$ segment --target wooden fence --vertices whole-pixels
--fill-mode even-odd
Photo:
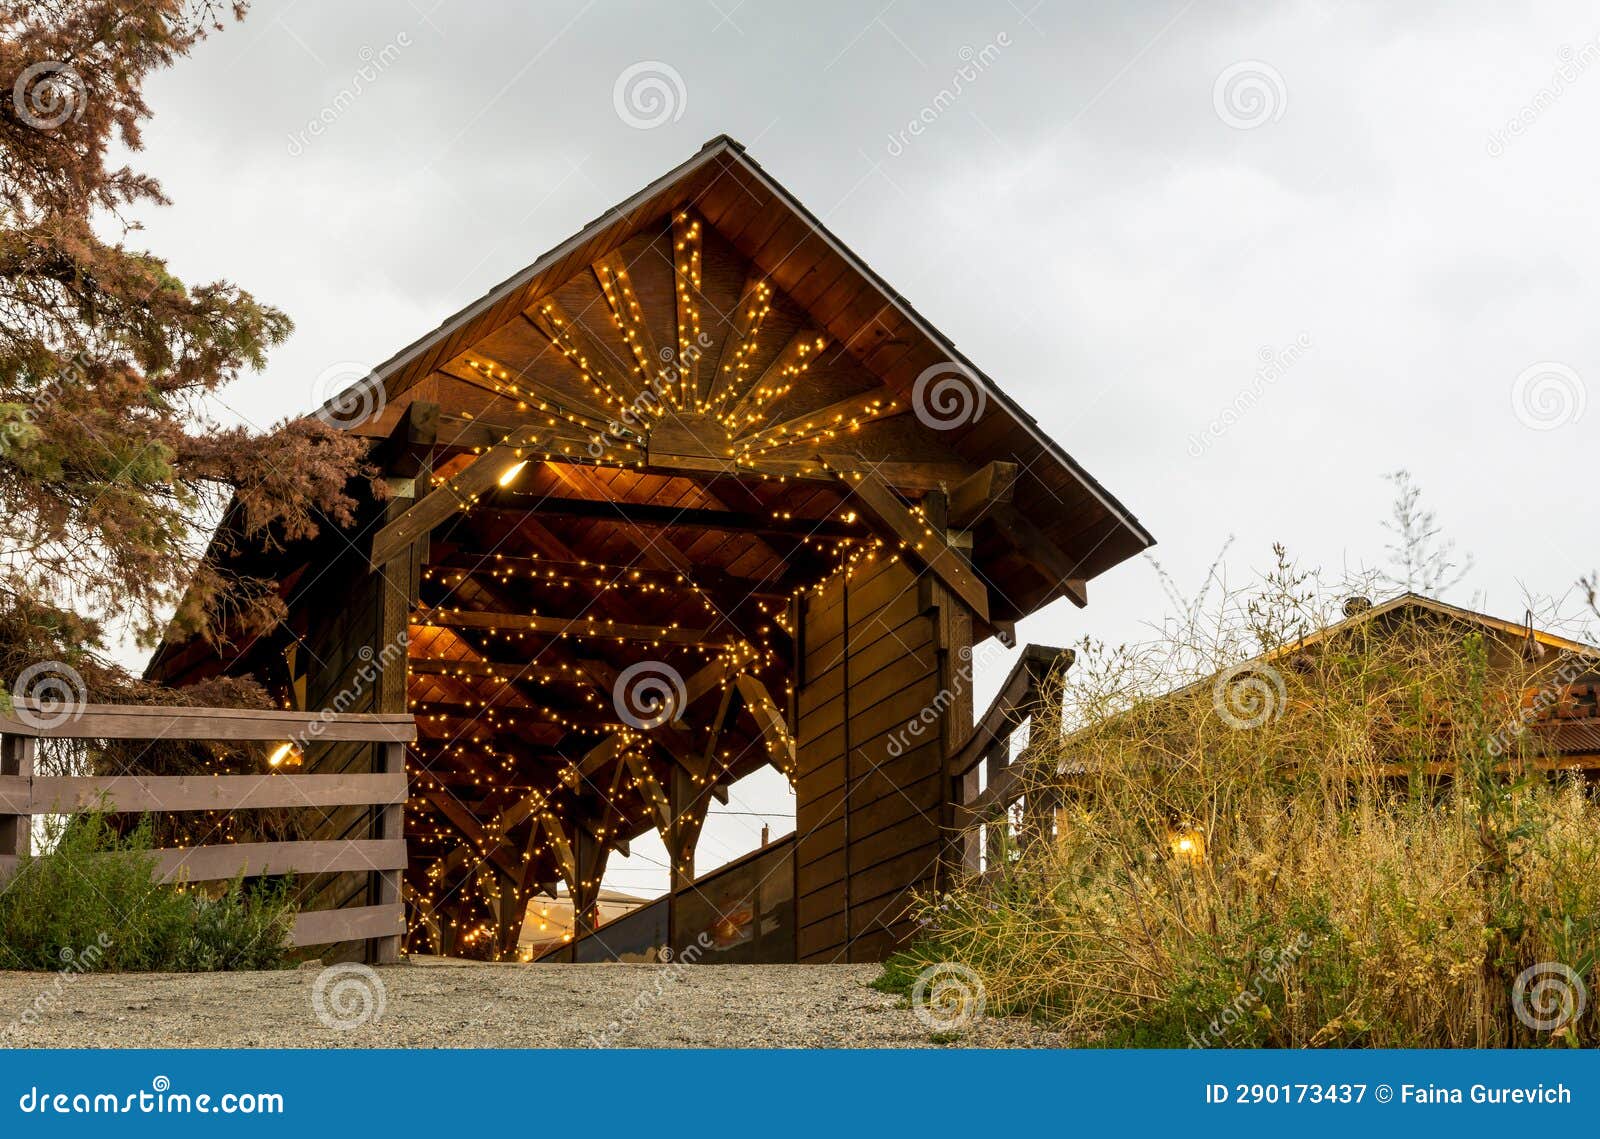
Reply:
[[[58,725],[46,726],[55,718],[23,702],[11,716],[0,716],[0,877],[10,872],[30,848],[33,816],[103,806],[119,813],[170,813],[271,808],[372,807],[367,838],[204,845],[153,851],[160,874],[168,881],[216,881],[245,876],[369,872],[373,904],[299,913],[290,940],[295,947],[367,940],[371,959],[383,964],[397,961],[405,925],[400,883],[407,856],[403,830],[407,785],[404,746],[416,737],[412,716],[102,705],[88,705]],[[371,742],[379,751],[372,773],[306,774],[273,771],[244,775],[192,776],[44,776],[35,773],[36,748],[40,739],[248,742],[337,741]]]
[[[991,867],[1003,848],[1002,838],[1010,824],[1010,810],[1021,800],[1024,806],[1022,836],[1049,831],[1048,805],[1025,802],[1021,755],[1013,756],[1015,734],[1042,709],[1049,675],[1070,665],[1073,655],[1070,650],[1031,644],[1025,648],[1001,688],[961,749],[949,760],[955,806],[953,867],[964,874],[979,874],[986,848]]]

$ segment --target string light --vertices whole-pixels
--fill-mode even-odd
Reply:
[[[674,873],[691,874],[696,827],[657,776],[665,739],[675,733],[698,766],[673,777],[700,799],[748,767],[741,749],[717,738],[726,726],[706,721],[641,732],[619,716],[603,662],[576,656],[624,643],[688,673],[716,666],[722,674],[694,698],[731,700],[741,675],[757,681],[780,710],[796,695],[790,642],[802,604],[858,576],[940,543],[943,537],[918,508],[913,541],[867,534],[795,533],[779,553],[758,534],[723,533],[714,569],[703,567],[706,542],[686,543],[688,566],[674,570],[621,556],[604,519],[540,519],[536,500],[554,485],[546,459],[580,471],[606,497],[672,496],[677,476],[708,481],[716,475],[685,460],[702,457],[726,462],[757,505],[746,509],[787,530],[814,521],[859,525],[846,496],[824,497],[796,477],[837,478],[817,453],[907,409],[880,387],[796,415],[787,405],[819,402],[805,393],[849,390],[846,372],[827,360],[829,340],[760,274],[748,273],[718,347],[705,335],[707,273],[704,222],[682,209],[670,221],[671,255],[672,349],[659,353],[644,304],[667,280],[610,253],[590,266],[604,306],[576,311],[548,295],[520,313],[551,345],[541,371],[514,369],[477,346],[442,368],[514,408],[519,422],[505,429],[458,415],[505,440],[518,430],[516,456],[495,481],[523,491],[493,501],[504,509],[527,499],[535,532],[511,508],[481,513],[479,494],[460,494],[461,521],[445,538],[461,550],[421,569],[419,608],[409,623],[411,666],[407,702],[419,725],[406,827],[429,871],[408,883],[414,923],[455,931],[458,945],[494,948],[496,925],[467,917],[502,905],[501,866],[537,868],[527,880],[561,881],[581,895],[600,885],[587,846],[610,847],[653,825],[664,833]],[[467,837],[429,800],[461,795],[482,835]],[[772,747],[793,749],[790,727],[782,711],[754,717]],[[432,469],[431,485],[449,485],[487,446]],[[745,562],[788,565],[781,584],[729,572]],[[565,827],[599,796],[609,811],[582,834]],[[451,916],[437,912],[447,896],[463,903]],[[516,824],[499,826],[511,805]],[[658,243],[639,257],[666,252]]]

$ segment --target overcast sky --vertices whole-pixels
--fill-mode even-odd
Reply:
[[[1407,466],[1474,567],[1452,598],[1520,618],[1525,594],[1562,595],[1600,562],[1600,492],[1592,473],[1600,445],[1600,298],[1596,294],[1600,15],[1585,3],[985,3],[730,0],[490,2],[256,0],[251,14],[153,83],[144,167],[161,179],[175,205],[148,213],[144,240],[189,281],[228,277],[291,314],[298,329],[265,371],[229,391],[232,411],[261,425],[312,408],[328,369],[379,362],[722,132],[728,133],[1024,406],[1156,535],[1162,565],[1192,589],[1231,534],[1234,573],[1267,565],[1273,540],[1331,571],[1381,559],[1388,470]],[[1086,612],[1060,603],[1022,624],[1024,641],[1134,640],[1167,609],[1152,568],[1141,561],[1094,581]],[[711,829],[708,845],[744,850],[760,819],[738,815]],[[747,810],[780,810],[785,796],[776,775],[744,797]],[[1003,663],[978,681],[985,695],[999,682]],[[616,884],[645,885],[647,874],[628,869]]]

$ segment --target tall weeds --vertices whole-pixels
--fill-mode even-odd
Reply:
[[[1537,726],[1522,731],[1527,694],[1559,681],[1572,660],[1558,651],[1531,651],[1520,637],[1426,610],[1402,608],[1315,634],[1341,616],[1310,578],[1294,571],[1281,555],[1260,589],[1199,604],[1147,646],[1085,646],[1062,685],[1058,711],[1035,722],[1025,760],[1028,809],[1013,817],[985,876],[927,903],[927,937],[909,961],[959,959],[981,975],[992,1010],[1032,1014],[1059,1024],[1084,1042],[1113,1045],[1471,1047],[1595,1043],[1600,1036],[1595,985],[1600,943],[1600,811],[1582,779],[1550,770]],[[1587,1011],[1574,1017],[1580,996],[1569,975],[1588,984]]]

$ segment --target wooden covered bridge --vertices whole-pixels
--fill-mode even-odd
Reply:
[[[1031,649],[988,715],[973,715],[972,648],[1062,596],[1083,606],[1089,581],[1153,542],[1136,520],[970,362],[728,138],[721,137],[329,402],[321,413],[372,439],[391,495],[367,502],[361,525],[283,549],[232,553],[229,570],[272,579],[290,617],[275,632],[214,648],[198,642],[163,644],[149,674],[177,685],[220,674],[255,675],[306,723],[274,766],[307,774],[381,772],[386,747],[316,733],[317,713],[413,714],[404,837],[403,884],[411,946],[446,953],[512,949],[529,899],[567,887],[584,934],[610,853],[651,829],[661,832],[672,860],[672,895],[629,935],[639,948],[685,947],[703,934],[752,960],[876,960],[908,933],[907,899],[976,857],[956,832],[978,791],[978,767],[1004,767],[1007,737],[1057,654]],[[796,836],[757,854],[740,874],[697,878],[692,856],[707,807],[733,781],[767,763],[782,769],[796,790]],[[315,878],[316,909],[372,903],[371,877],[341,862]],[[364,839],[383,807],[320,810],[314,839]]]

